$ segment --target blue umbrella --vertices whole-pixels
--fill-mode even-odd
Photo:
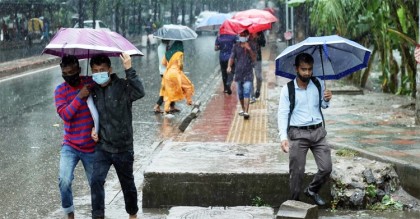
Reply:
[[[219,27],[222,25],[225,20],[231,18],[232,16],[231,14],[219,13],[207,17],[202,20],[196,27],[196,30],[207,31],[218,31]]]
[[[332,80],[339,79],[361,69],[366,68],[371,54],[370,50],[355,42],[336,35],[330,35],[332,36],[310,37],[299,43],[288,47],[276,58],[276,75],[292,79],[296,78],[296,69],[294,65],[296,55],[304,52],[312,55],[314,59],[313,75],[323,80]]]

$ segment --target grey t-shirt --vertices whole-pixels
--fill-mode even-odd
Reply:
[[[240,43],[237,43],[233,46],[232,51],[231,58],[232,58],[235,64],[235,82],[253,81],[253,64],[251,56],[245,49],[240,46]],[[251,49],[255,52],[255,46],[254,44],[250,42]]]

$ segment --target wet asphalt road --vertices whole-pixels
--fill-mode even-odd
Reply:
[[[0,81],[0,153],[0,213],[0,218],[44,218],[52,212],[60,208],[60,197],[58,187],[58,170],[60,146],[63,132],[62,122],[55,112],[53,92],[56,86],[63,81],[58,65],[34,73],[30,72],[19,77]],[[189,113],[190,109],[183,101],[176,105],[184,110],[171,119],[153,113],[152,108],[157,100],[160,81],[156,48],[140,48],[146,56],[133,58],[133,66],[137,71],[143,81],[146,91],[146,97],[133,103],[133,120],[136,160],[146,160],[152,151],[150,146],[155,142],[171,138],[178,133],[177,127],[183,117]],[[215,36],[200,36],[197,40],[184,42],[185,52],[185,70],[195,86],[197,96],[201,95],[206,93],[207,78],[214,73],[218,63],[218,53],[214,52],[213,48]],[[88,186],[81,163],[76,169],[73,187],[75,197],[89,194]],[[113,72],[123,72],[120,64],[120,60],[116,58],[112,60]],[[86,62],[81,62],[82,73],[86,73]]]

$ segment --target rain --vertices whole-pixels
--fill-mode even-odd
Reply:
[[[58,180],[60,153],[64,130],[63,120],[58,116],[54,103],[54,90],[63,80],[60,67],[60,56],[47,50],[50,42],[54,42],[56,34],[65,28],[92,29],[96,31],[114,32],[125,38],[141,52],[132,56],[133,67],[141,79],[147,95],[133,103],[133,126],[135,162],[136,168],[143,171],[151,161],[158,144],[174,141],[182,132],[179,127],[196,106],[205,109],[207,102],[218,87],[220,71],[219,52],[215,51],[215,41],[219,33],[220,27],[225,20],[230,19],[238,12],[250,9],[266,10],[278,19],[257,27],[250,21],[241,21],[241,28],[260,28],[268,34],[274,35],[273,45],[297,43],[296,39],[310,33],[309,29],[300,27],[300,32],[290,41],[287,34],[294,22],[288,23],[285,13],[285,1],[281,0],[90,0],[0,0],[0,69],[7,69],[0,72],[0,162],[0,218],[63,218]],[[191,107],[186,101],[180,101],[175,104],[182,111],[170,115],[155,113],[153,107],[158,99],[162,80],[159,74],[158,46],[165,38],[163,29],[172,25],[189,29],[189,38],[175,39],[182,40],[184,48],[184,72],[195,87],[194,103]],[[75,170],[72,188],[76,207],[85,206],[79,211],[87,214],[86,218],[90,218],[90,191],[82,164],[79,162]],[[324,218],[387,218],[385,214],[360,211],[340,211],[331,213],[327,210],[321,210],[320,216]],[[113,71],[120,77],[125,78],[124,70],[119,57],[114,55],[110,58]],[[168,212],[167,208],[139,210],[152,218],[163,218]],[[92,76],[88,58],[82,57],[80,61],[81,75]],[[108,185],[118,184],[118,178],[112,167],[106,180]],[[210,21],[212,15],[220,16],[217,25],[207,26],[203,24]],[[125,213],[124,206],[111,212]],[[64,50],[64,46],[54,48],[57,54]],[[143,175],[139,179],[135,178],[137,187],[143,181]],[[272,52],[280,52],[279,47],[273,46]],[[141,197],[139,197],[139,207],[141,208]],[[270,61],[274,62],[274,57],[270,57]],[[9,65],[15,67],[8,69]]]

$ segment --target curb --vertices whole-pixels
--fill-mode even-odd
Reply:
[[[202,90],[208,92],[205,92],[201,93],[196,102],[195,102],[190,114],[182,119],[180,124],[177,128],[182,132],[184,132],[188,127],[191,122],[196,118],[197,118],[200,112],[200,108],[202,105],[206,105],[207,103],[211,98],[215,92],[217,88],[218,83],[210,83],[216,81],[217,81],[221,78],[221,74],[219,74],[220,70],[220,65],[217,65],[213,74],[211,78],[209,78],[208,83],[207,83],[203,86]]]
[[[59,64],[61,58],[55,57],[51,58],[47,58],[43,60],[36,61],[32,63],[28,64],[23,64],[19,66],[14,66],[7,68],[7,67],[3,69],[0,70],[0,77],[12,76],[10,75],[21,73],[25,71],[42,68],[48,66],[55,64]],[[30,57],[26,59],[30,59],[32,57]]]

